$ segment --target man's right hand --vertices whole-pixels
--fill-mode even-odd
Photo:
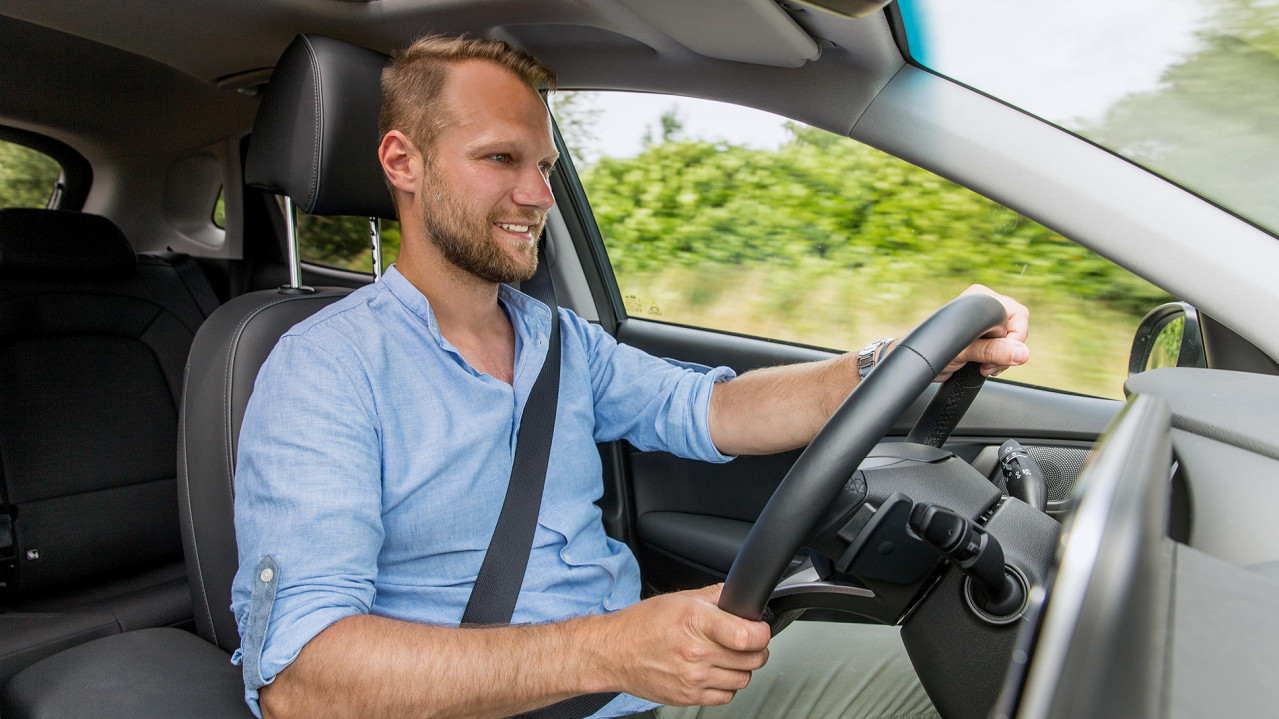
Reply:
[[[698,590],[679,592],[650,598],[610,615],[598,617],[594,627],[602,634],[595,641],[601,666],[606,667],[612,690],[623,691],[660,703],[678,706],[724,704],[749,683],[753,671],[763,666],[767,660],[770,629],[766,623],[739,618],[717,607],[722,585],[714,585]]]

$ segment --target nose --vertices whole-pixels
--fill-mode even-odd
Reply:
[[[513,193],[513,199],[518,205],[535,208],[542,211],[548,211],[554,204],[554,197],[551,190],[548,179],[542,172],[541,168],[535,165],[527,168],[521,168],[519,179]]]

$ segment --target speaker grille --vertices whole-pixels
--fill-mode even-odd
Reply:
[[[1069,496],[1092,451],[1091,449],[1078,447],[1032,446],[1026,448],[1031,457],[1036,460],[1044,472],[1047,488],[1048,502],[1061,502]]]

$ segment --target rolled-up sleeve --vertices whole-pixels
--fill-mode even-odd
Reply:
[[[232,660],[243,667],[247,702],[259,717],[258,688],[271,682],[316,634],[346,616],[367,613],[373,603],[378,553],[385,535],[381,518],[381,448],[379,425],[367,378],[328,350],[302,336],[290,335],[282,339],[261,369],[240,431],[235,486],[235,522],[240,564],[233,586],[232,607],[241,635],[241,646]]]
[[[583,321],[570,312],[563,312],[565,319],[586,345],[596,412],[595,440],[602,441],[625,439],[641,450],[662,450],[687,458],[711,462],[725,462],[734,458],[718,451],[710,437],[709,412],[711,394],[715,383],[733,379],[736,375],[732,369],[724,366],[714,368],[655,357],[635,348],[617,342],[600,328]]]

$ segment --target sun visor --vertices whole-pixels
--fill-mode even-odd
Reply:
[[[725,60],[781,67],[799,67],[820,56],[819,46],[790,16],[771,0],[617,0],[621,4],[680,44],[703,56]]]

